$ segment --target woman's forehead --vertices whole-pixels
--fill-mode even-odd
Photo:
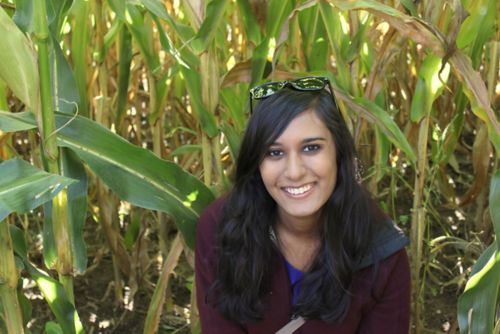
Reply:
[[[274,144],[283,144],[290,141],[299,142],[309,142],[315,139],[321,139],[326,140],[331,138],[332,136],[323,119],[317,115],[317,113],[312,110],[308,110],[299,114],[291,120],[282,133],[274,140]]]

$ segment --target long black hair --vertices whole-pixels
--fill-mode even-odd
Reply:
[[[336,148],[337,178],[335,189],[325,204],[322,213],[322,236],[321,245],[311,268],[302,278],[301,291],[292,311],[307,318],[316,318],[331,323],[342,320],[348,311],[350,303],[349,290],[356,264],[367,252],[373,220],[378,214],[370,215],[377,208],[357,179],[356,153],[353,139],[328,91],[301,91],[285,88],[258,103],[249,120],[242,142],[236,164],[234,187],[227,196],[217,230],[216,280],[210,291],[208,301],[212,300],[219,312],[227,318],[240,322],[257,321],[263,319],[263,297],[270,289],[273,268],[272,259],[276,247],[270,237],[270,228],[277,222],[276,203],[266,190],[258,168],[269,147],[281,134],[296,116],[308,110],[313,110],[322,120],[333,136]]]

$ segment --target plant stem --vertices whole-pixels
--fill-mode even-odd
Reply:
[[[422,260],[423,247],[424,240],[423,240],[425,228],[425,208],[423,205],[423,200],[425,183],[427,160],[427,145],[430,120],[430,116],[428,113],[421,121],[420,125],[418,143],[418,152],[414,190],[414,197],[412,215],[411,240],[411,252],[413,263],[412,270],[413,312],[415,331],[418,334],[421,330],[421,312],[422,298],[421,293],[423,290],[420,284],[420,271]]]
[[[47,168],[50,173],[61,174],[58,163],[59,153],[55,133],[56,128],[53,108],[49,58],[49,34],[47,22],[46,7],[45,1],[39,0],[34,3],[35,23],[35,32],[36,42],[38,49],[38,68],[40,79],[40,87],[42,128],[43,154],[47,163]],[[53,199],[52,220],[58,258],[57,263],[57,269],[61,283],[63,284],[70,300],[73,301],[72,255],[68,228],[67,199],[67,193],[65,188]]]
[[[2,261],[0,261],[0,304],[3,304],[4,317],[7,328],[7,332],[10,334],[20,334],[24,333],[22,314],[16,290],[18,279],[18,274],[15,263],[11,237],[7,220],[0,221],[0,254],[2,254]]]
[[[207,50],[201,56],[200,70],[202,79],[201,88],[202,86],[202,101],[208,113],[215,114],[219,100],[219,75],[217,59],[214,45],[210,45]],[[203,132],[202,137],[204,181],[207,186],[210,186],[213,182],[212,176],[213,172],[213,158],[219,159],[220,151],[216,151],[217,148],[212,140],[219,140],[216,138],[210,138]]]
[[[164,259],[162,270],[154,291],[148,311],[143,332],[145,334],[152,334],[157,332],[165,300],[165,292],[167,288],[171,272],[174,270],[184,247],[182,241],[180,232],[178,232],[173,242],[168,254]]]
[[[95,26],[95,41],[96,43],[94,55],[94,59],[98,67],[98,81],[99,85],[98,92],[99,97],[96,104],[95,113],[95,120],[106,127],[110,126],[109,108],[108,99],[109,101],[108,85],[109,77],[107,68],[105,62],[104,40],[105,28],[103,17],[102,4],[102,0],[94,0],[93,5],[94,15],[96,19]]]

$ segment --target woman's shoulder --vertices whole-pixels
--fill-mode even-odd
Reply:
[[[221,211],[226,201],[227,196],[223,196],[216,199],[204,208],[202,212],[201,213],[199,220],[200,222],[205,221],[209,221],[216,220],[220,217],[221,213]]]
[[[197,235],[201,235],[214,234],[216,226],[222,214],[223,207],[226,202],[226,195],[218,198],[204,208],[200,215],[197,226]]]
[[[215,240],[216,227],[222,213],[223,207],[226,202],[226,195],[218,198],[214,201],[205,207],[201,213],[196,226],[196,248],[203,247],[207,247],[214,244]]]
[[[368,252],[358,263],[355,269],[362,269],[387,258],[403,249],[409,244],[409,240],[402,230],[390,219],[388,218],[376,223],[373,232]]]

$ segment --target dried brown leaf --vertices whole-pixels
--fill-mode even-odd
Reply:
[[[459,206],[466,205],[476,198],[487,186],[489,180],[488,173],[492,148],[488,138],[487,126],[483,125],[478,132],[473,145],[472,159],[474,172],[474,181],[469,189],[459,200]]]

